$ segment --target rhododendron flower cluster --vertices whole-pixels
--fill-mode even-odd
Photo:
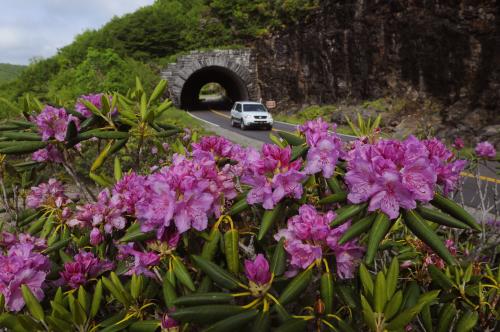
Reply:
[[[205,136],[200,139],[199,142],[191,144],[193,151],[193,156],[204,152],[210,154],[216,158],[225,158],[234,159],[234,154],[237,150],[238,145],[231,142],[223,137],[219,136]]]
[[[114,269],[114,263],[106,260],[100,260],[99,258],[95,257],[93,253],[84,251],[83,250],[74,256],[74,262],[68,262],[64,264],[64,270],[60,272],[61,277],[63,282],[72,288],[77,288],[80,286],[85,284],[88,280],[96,277],[106,271]]]
[[[38,300],[44,299],[44,293],[42,289],[47,274],[50,270],[50,263],[47,257],[35,251],[35,245],[30,243],[19,243],[11,246],[5,254],[0,254],[0,293],[2,293],[5,299],[5,306],[7,310],[17,312],[21,310],[25,304],[21,290],[23,284],[27,286]]]
[[[478,156],[484,158],[495,158],[496,156],[496,150],[492,144],[486,141],[477,144],[476,148],[475,146],[475,151]]]
[[[336,135],[335,131],[336,127],[332,127],[333,132],[330,132],[330,125],[322,120],[321,117],[315,120],[306,122],[305,124],[298,127],[299,131],[305,135],[307,144],[310,146],[307,155],[307,162],[304,171],[307,174],[313,174],[322,172],[323,176],[327,178],[331,177],[334,173],[335,168],[338,158],[342,156],[342,143],[340,138]]]
[[[67,196],[66,197],[64,186],[61,182],[53,178],[50,178],[47,183],[42,183],[38,186],[32,187],[30,192],[27,196],[26,201],[26,207],[35,209],[42,206],[49,207],[55,207],[60,208],[72,202]]]
[[[459,178],[460,172],[464,169],[466,162],[462,160],[453,161],[453,155],[442,142],[436,139],[421,141],[412,136],[403,142],[392,140],[380,140],[373,144],[367,144],[357,141],[346,158],[348,162],[345,180],[349,189],[348,200],[353,203],[358,203],[370,201],[369,211],[381,210],[392,219],[399,217],[399,208],[414,209],[417,201],[428,202],[433,199],[436,185],[442,185],[445,195],[454,189]]]
[[[163,168],[146,178],[144,184],[144,193],[142,198],[136,205],[136,217],[141,223],[141,230],[146,231],[156,230],[159,240],[173,221],[178,232],[183,233],[192,228],[200,231],[207,228],[208,218],[213,215],[220,216],[225,199],[232,199],[237,195],[231,176],[223,172],[219,171],[214,160],[209,158],[195,159],[189,159],[181,155],[174,155],[172,165]]]
[[[252,187],[247,196],[247,200],[249,204],[261,203],[265,209],[273,209],[284,197],[289,196],[298,199],[302,196],[303,191],[302,182],[306,176],[301,170],[301,160],[291,161],[291,149],[289,146],[285,148],[281,148],[275,145],[268,144],[264,144],[260,158],[249,164],[242,177],[241,182]]]
[[[129,269],[124,275],[143,275],[154,278],[155,274],[149,270],[150,268],[159,264],[160,262],[160,256],[153,252],[144,252],[135,250],[133,244],[119,246],[119,251],[118,258],[123,260],[127,260],[130,256],[134,259]]]
[[[320,259],[325,255],[327,251],[331,251],[335,255],[337,275],[343,279],[354,277],[354,272],[364,251],[362,247],[358,246],[354,239],[342,245],[337,244],[340,238],[350,225],[350,222],[346,223],[339,227],[335,228],[330,227],[330,223],[335,218],[335,214],[332,210],[324,214],[317,211],[313,206],[305,204],[300,207],[298,215],[291,217],[288,221],[286,229],[282,229],[275,235],[275,239],[279,241],[281,238],[285,238],[285,250],[288,252],[292,269],[291,274],[295,273],[299,269],[305,269],[316,260]]]
[[[78,226],[79,227],[96,227],[103,225],[105,233],[111,233],[114,229],[119,230],[125,229],[126,220],[123,214],[122,207],[112,203],[111,197],[109,189],[105,189],[100,192],[95,203],[88,203],[82,206],[78,206],[76,214],[73,217],[67,224],[72,227]],[[97,234],[94,233],[93,238],[97,239]],[[94,242],[93,245],[98,244]]]
[[[68,114],[64,108],[57,108],[50,106],[46,106],[41,113],[31,119],[37,126],[39,132],[42,136],[42,141],[47,141],[50,139],[54,139],[60,142],[64,142],[69,122],[72,121],[78,126],[80,120],[72,115]]]

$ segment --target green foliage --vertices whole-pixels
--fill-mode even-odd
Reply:
[[[101,51],[92,48],[88,50],[86,58],[76,67],[61,71],[50,81],[47,96],[50,100],[74,100],[82,94],[93,93],[97,91],[115,91],[121,93],[126,93],[129,87],[134,85],[134,77],[139,77],[143,83],[146,89],[150,90],[157,81],[158,78],[150,68],[142,63],[131,59],[123,59],[111,49]]]
[[[22,71],[25,67],[26,66],[1,63],[0,64],[0,84],[2,84],[13,80],[19,76]]]

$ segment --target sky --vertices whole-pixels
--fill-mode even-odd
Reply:
[[[28,64],[33,57],[49,57],[57,53],[57,49],[71,43],[76,35],[88,29],[93,29],[101,27],[114,16],[120,16],[126,13],[132,12],[141,7],[152,4],[155,0],[0,0],[0,63]]]

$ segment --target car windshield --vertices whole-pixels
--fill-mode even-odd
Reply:
[[[266,108],[263,105],[259,104],[247,104],[245,105],[244,106],[244,112],[267,112]]]

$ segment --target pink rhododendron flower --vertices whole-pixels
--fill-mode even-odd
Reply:
[[[133,244],[119,246],[119,259],[126,259],[129,257],[133,257],[133,262],[129,270],[124,275],[144,275],[150,277],[155,278],[155,274],[149,270],[150,268],[159,264],[160,260],[160,256],[158,254],[151,252],[144,252],[135,250]]]
[[[25,233],[16,234],[4,231],[0,233],[0,246],[1,246],[9,250],[12,246],[20,244],[25,244],[32,245],[34,250],[43,250],[47,248],[47,244],[45,239],[36,237],[32,235]]]
[[[338,158],[343,154],[342,149],[342,142],[335,132],[329,133],[330,126],[320,118],[315,120],[306,122],[303,126],[299,126],[299,130],[306,136],[306,140],[309,146],[307,157],[307,162],[304,171],[307,174],[313,174],[322,172],[324,177],[328,178],[333,175]],[[335,127],[332,128],[335,131]]]
[[[79,119],[67,113],[63,107],[59,109],[51,106],[46,106],[41,113],[31,119],[38,127],[38,131],[42,134],[42,140],[46,141],[52,138],[60,142],[64,142],[65,140],[68,125],[70,121],[73,121],[78,127],[79,123]]]
[[[73,218],[66,223],[72,227],[95,227],[100,225],[104,225],[104,229],[106,233],[111,233],[114,229],[121,230],[125,228],[126,224],[126,220],[123,215],[122,206],[117,206],[112,202],[109,189],[105,189],[99,193],[97,202],[93,203],[89,203],[82,206],[77,206],[77,212]]]
[[[412,136],[403,142],[392,140],[380,140],[373,144],[364,143],[359,141],[355,142],[353,148],[347,155],[346,159],[348,163],[345,180],[349,189],[348,198],[350,202],[355,203],[370,202],[369,211],[381,210],[392,219],[398,218],[400,208],[409,209],[415,208],[417,202],[428,202],[433,199],[436,186],[441,185],[445,194],[455,189],[461,172],[467,163],[461,160],[453,160],[453,155],[442,142],[436,139],[421,141]]]
[[[299,214],[292,217],[288,220],[287,229],[282,229],[275,235],[275,239],[279,241],[281,238],[285,238],[285,249],[289,255],[291,268],[288,274],[290,276],[300,269],[305,269],[315,261],[322,258],[325,253],[331,252],[335,255],[337,276],[342,279],[353,278],[355,270],[362,256],[364,249],[357,245],[356,241],[352,240],[342,245],[337,244],[340,238],[350,226],[350,222],[346,223],[339,227],[335,228],[330,227],[330,223],[335,217],[335,212],[329,211],[324,214],[318,212],[313,206],[305,204],[301,206],[299,210]]]
[[[234,144],[228,140],[223,137],[219,136],[206,136],[201,138],[199,142],[191,144],[193,148],[193,154],[195,155],[201,152],[207,152],[211,154],[216,158],[233,158],[233,150]]]
[[[249,260],[245,260],[245,273],[247,278],[251,281],[258,285],[264,285],[268,283],[271,279],[271,274],[269,268],[269,264],[265,257],[259,253],[253,261]]]
[[[305,174],[299,170],[301,166],[301,160],[291,161],[291,148],[289,147],[282,149],[275,145],[268,144],[264,144],[260,158],[254,161],[245,169],[240,181],[252,187],[247,196],[247,200],[249,204],[261,203],[265,209],[273,209],[284,197],[289,196],[293,197],[297,199],[301,197],[303,192],[301,181],[305,178]]]
[[[144,193],[144,184],[145,178],[142,176],[140,176],[133,172],[125,175],[116,183],[112,190],[111,203],[113,206],[131,215],[135,214],[135,206],[138,201],[143,197]]]
[[[58,150],[56,146],[49,144],[46,148],[40,149],[36,151],[32,154],[32,160],[39,162],[45,162],[62,163],[64,160],[63,154]]]
[[[64,264],[64,270],[60,272],[61,277],[65,284],[66,284],[73,289],[85,284],[88,280],[96,277],[105,272],[114,268],[114,264],[106,260],[101,260],[93,255],[91,252],[86,252],[82,250],[74,258],[74,262],[68,262]]]
[[[477,144],[475,148],[475,151],[478,156],[484,158],[495,158],[496,156],[496,150],[492,144],[486,141]]]
[[[201,231],[207,228],[209,216],[220,216],[225,199],[232,199],[237,195],[232,177],[224,171],[218,169],[214,160],[210,158],[194,159],[192,160],[180,155],[174,155],[172,164],[147,177],[144,184],[144,193],[136,205],[136,217],[141,223],[141,230],[146,231],[156,230],[158,239],[162,238],[163,234],[173,222],[179,234],[185,232],[191,228]]]
[[[90,244],[94,246],[96,246],[100,244],[104,239],[104,237],[99,228],[95,227],[91,229],[90,236]]]
[[[27,195],[26,202],[26,207],[35,209],[44,206],[52,207],[56,208],[60,208],[72,201],[65,195],[64,187],[62,183],[55,179],[51,178],[47,183],[42,183],[38,186],[32,187],[31,192]]]
[[[25,303],[22,295],[21,288],[23,284],[27,286],[38,300],[44,299],[44,293],[42,289],[46,276],[50,269],[50,263],[47,257],[39,253],[33,251],[35,248],[33,244],[23,243],[12,245],[6,254],[0,254],[0,292],[5,298],[5,306],[8,311],[18,312],[24,307]]]

